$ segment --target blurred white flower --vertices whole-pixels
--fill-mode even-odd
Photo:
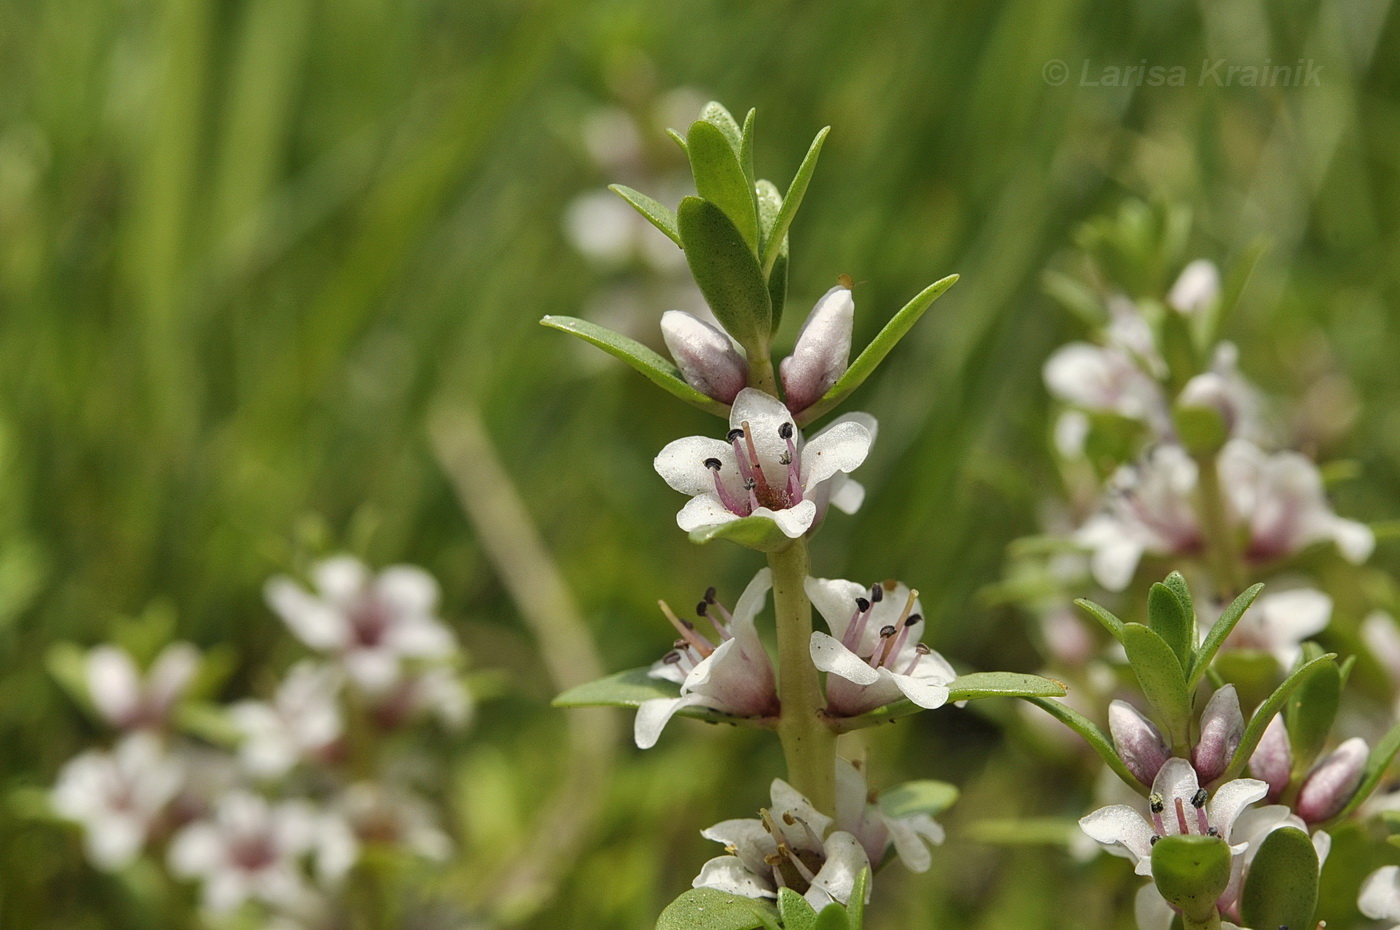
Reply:
[[[861,844],[872,866],[880,866],[892,845],[900,861],[914,873],[927,872],[932,863],[929,845],[941,845],[945,838],[945,830],[928,814],[923,812],[896,818],[886,814],[868,788],[866,776],[862,767],[838,757],[836,761],[836,824],[838,828],[853,835]]]
[[[198,879],[202,886],[201,903],[206,910],[220,914],[231,912],[247,901],[254,900],[294,912],[315,895],[306,878],[304,863],[314,856],[316,875],[323,884],[335,885],[358,858],[358,844],[345,820],[318,811],[303,801],[286,801],[271,805],[262,797],[244,792],[231,792],[217,800],[211,817],[187,826],[174,837],[168,855],[170,870],[179,877]]]
[[[828,673],[826,688],[829,713],[851,717],[905,698],[928,710],[946,703],[950,684],[957,675],[944,658],[921,642],[923,619],[916,593],[902,583],[878,584],[867,589],[851,581],[809,578],[804,582],[808,597],[829,626],[831,635],[814,630],[809,647],[816,668]]]
[[[474,711],[474,703],[471,695],[454,668],[444,665],[437,665],[411,673],[400,679],[390,691],[379,697],[372,709],[376,719],[382,726],[393,728],[426,716],[434,716],[445,726],[451,729],[461,729],[469,723]]]
[[[167,753],[161,741],[151,733],[137,732],[124,737],[111,753],[89,750],[70,760],[60,771],[50,799],[57,814],[83,825],[86,854],[94,866],[106,870],[117,870],[137,858],[181,785],[182,772],[179,763]]]
[[[310,660],[303,660],[290,669],[271,703],[253,700],[240,701],[230,708],[229,716],[244,738],[239,747],[240,760],[250,773],[260,777],[276,777],[284,774],[300,762],[326,752],[342,735],[344,727],[338,700],[343,675],[338,669]]]
[[[103,718],[120,729],[165,726],[174,707],[183,696],[198,671],[200,660],[199,650],[188,642],[175,642],[166,646],[143,675],[132,656],[125,649],[109,644],[99,645],[88,652],[85,664],[87,687],[94,707]]]
[[[420,799],[377,783],[359,782],[348,787],[336,801],[336,808],[362,844],[386,844],[396,846],[427,859],[441,861],[451,857],[453,842],[439,827],[430,807]]]
[[[311,569],[314,594],[285,576],[272,578],[265,589],[268,602],[296,636],[313,649],[337,656],[353,683],[368,694],[383,694],[403,676],[408,660],[444,660],[459,651],[453,634],[435,615],[439,593],[436,581],[420,568],[406,565],[392,566],[373,576],[361,562],[351,556],[337,556],[317,562]]]
[[[775,779],[771,787],[772,807],[760,811],[760,819],[730,819],[702,831],[703,837],[724,844],[729,854],[709,860],[692,884],[753,898],[776,898],[780,887],[788,887],[803,895],[817,911],[834,900],[846,906],[852,894],[857,876],[871,864],[860,841],[848,832],[832,829],[833,819],[817,810],[810,801],[781,779]]]
[[[1365,916],[1377,920],[1400,921],[1400,866],[1390,865],[1379,869],[1367,877],[1359,890],[1358,907]]]
[[[1333,603],[1329,596],[1316,589],[1301,587],[1282,590],[1267,590],[1258,597],[1242,617],[1225,642],[1226,649],[1251,649],[1269,653],[1285,668],[1290,668],[1301,653],[1301,644],[1326,628],[1330,621]],[[1210,627],[1203,623],[1201,631],[1204,636]]]
[[[1167,295],[1166,303],[1183,314],[1197,314],[1218,300],[1221,288],[1220,276],[1217,267],[1210,260],[1198,259],[1189,263],[1180,274]]]
[[[819,520],[823,486],[862,464],[874,439],[865,414],[840,417],[807,443],[796,429],[790,412],[775,397],[748,387],[737,394],[730,412],[730,432],[725,440],[696,436],[670,442],[654,460],[654,467],[670,487],[692,497],[676,517],[679,527],[688,532],[754,516],[770,519],[790,538],[801,537]],[[831,504],[844,511],[862,496],[853,485],[827,488]]]

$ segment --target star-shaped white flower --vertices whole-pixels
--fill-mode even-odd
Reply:
[[[886,814],[868,789],[866,776],[862,768],[849,761],[838,757],[836,761],[836,826],[858,838],[871,864],[877,866],[882,863],[891,845],[900,860],[913,872],[922,873],[928,871],[932,862],[929,845],[939,845],[945,840],[945,831],[928,813],[918,813],[896,818]]]
[[[1078,821],[1084,832],[1107,848],[1109,852],[1135,860],[1135,872],[1141,875],[1151,875],[1151,848],[1157,837],[1181,835],[1218,835],[1230,844],[1233,855],[1242,854],[1247,847],[1231,834],[1237,818],[1246,807],[1265,796],[1269,786],[1257,779],[1236,779],[1222,785],[1211,798],[1199,785],[1196,772],[1188,760],[1173,757],[1162,765],[1154,781],[1146,818],[1133,806],[1118,804],[1099,809]]]
[[[314,594],[287,577],[274,577],[265,588],[268,601],[294,634],[313,649],[338,656],[352,681],[367,694],[383,694],[402,676],[405,661],[446,659],[458,650],[452,633],[435,615],[439,592],[435,580],[420,568],[406,565],[392,566],[373,576],[361,562],[351,556],[336,556],[316,563],[311,570]]]
[[[687,532],[720,525],[750,516],[769,518],[790,538],[802,537],[819,520],[823,493],[828,494],[832,505],[844,510],[853,502],[859,506],[859,496],[826,485],[838,476],[844,476],[864,462],[873,441],[870,417],[860,413],[839,418],[806,443],[787,408],[774,397],[747,387],[736,396],[730,412],[730,431],[725,441],[700,436],[681,438],[667,445],[655,459],[654,467],[670,487],[692,497],[677,515],[677,524]]]
[[[777,714],[776,681],[772,664],[755,628],[755,618],[763,607],[772,584],[770,570],[761,569],[740,596],[732,614],[714,599],[711,591],[701,603],[719,641],[716,645],[692,624],[677,619],[664,602],[660,605],[681,636],[673,650],[652,666],[651,676],[680,683],[680,697],[651,699],[640,704],[634,726],[634,738],[639,748],[651,748],[673,715],[686,707],[703,707],[740,717],[763,717]]]
[[[833,901],[848,905],[858,875],[871,864],[860,841],[848,832],[832,829],[832,819],[815,808],[810,801],[781,779],[775,779],[771,787],[772,807],[761,811],[759,819],[730,819],[702,831],[704,837],[724,844],[728,854],[708,861],[692,884],[753,898],[776,898],[780,887],[788,887],[802,894],[817,911]]]
[[[200,653],[188,642],[174,642],[165,647],[143,675],[132,656],[125,649],[109,644],[98,645],[87,654],[85,668],[89,696],[99,714],[111,724],[121,729],[165,726],[171,712],[191,684],[199,668]]]
[[[239,748],[240,758],[248,772],[261,777],[276,777],[284,774],[301,761],[324,753],[340,739],[344,726],[338,700],[342,679],[339,670],[310,660],[303,660],[289,671],[271,703],[252,700],[239,701],[229,709],[230,720],[245,737]]]
[[[828,674],[826,689],[829,714],[851,717],[906,698],[923,708],[934,709],[946,703],[956,673],[943,657],[921,642],[923,619],[916,592],[901,583],[887,583],[866,588],[846,580],[808,578],[804,584],[810,601],[825,620],[832,633],[813,632],[809,649],[815,666]]]
[[[1357,908],[1367,917],[1380,920],[1400,921],[1400,866],[1391,865],[1380,868],[1365,879],[1360,889]]]

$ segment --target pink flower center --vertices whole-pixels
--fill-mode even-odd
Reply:
[[[787,469],[782,484],[778,485],[770,481],[762,467],[749,422],[745,420],[740,427],[731,430],[727,436],[735,457],[737,467],[742,483],[742,494],[733,493],[721,480],[720,474],[723,464],[719,458],[709,458],[702,464],[713,472],[716,494],[725,508],[737,516],[748,516],[761,507],[774,511],[790,508],[804,500],[799,461],[795,440],[796,433],[792,423],[786,421],[778,429],[779,437],[786,442],[786,451],[782,453],[778,463]]]

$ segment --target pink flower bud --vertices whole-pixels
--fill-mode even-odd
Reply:
[[[1212,696],[1202,714],[1200,724],[1200,737],[1194,749],[1192,760],[1200,781],[1204,783],[1214,780],[1225,771],[1242,738],[1245,724],[1235,688],[1227,684]]]
[[[1109,724],[1116,751],[1131,773],[1145,785],[1152,785],[1157,773],[1171,755],[1161,735],[1153,723],[1126,702],[1115,700],[1109,706]]]
[[[1360,738],[1351,738],[1315,766],[1302,785],[1294,811],[1307,823],[1315,823],[1328,819],[1340,811],[1351,798],[1360,783],[1369,752],[1366,742]]]
[[[1268,799],[1272,802],[1277,801],[1289,783],[1292,763],[1288,733],[1281,716],[1275,716],[1268,725],[1249,761],[1249,768],[1252,774],[1269,785]]]
[[[748,369],[746,359],[735,348],[729,337],[715,327],[685,312],[672,310],[663,313],[661,321],[662,336],[674,361],[687,383],[702,393],[725,404],[730,404],[747,383]]]
[[[833,288],[820,298],[804,323],[791,356],[781,362],[780,371],[787,407],[796,414],[813,405],[848,368],[853,326],[854,304],[850,289],[843,283]]]

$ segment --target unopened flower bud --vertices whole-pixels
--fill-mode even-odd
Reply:
[[[1179,312],[1193,315],[1218,300],[1221,288],[1220,275],[1215,265],[1208,260],[1198,259],[1188,264],[1183,270],[1172,287],[1167,297],[1167,303]]]
[[[1269,785],[1268,798],[1271,803],[1277,801],[1289,783],[1292,762],[1289,738],[1286,727],[1281,716],[1275,716],[1270,722],[1250,758],[1249,769],[1253,776],[1264,781]]]
[[[1191,378],[1179,394],[1173,409],[1173,420],[1182,444],[1195,454],[1212,454],[1219,451],[1234,433],[1240,420],[1238,391],[1222,374],[1207,372]]]
[[[854,305],[851,291],[844,282],[831,289],[819,299],[800,330],[793,354],[780,363],[780,374],[788,408],[796,414],[812,405],[832,386],[848,367],[852,336]]]
[[[685,312],[672,310],[663,313],[661,320],[662,335],[670,354],[688,384],[707,396],[729,405],[747,384],[748,370],[747,361],[735,348],[729,337],[715,327]]]
[[[1238,747],[1243,735],[1245,723],[1234,686],[1226,684],[1212,696],[1201,716],[1199,740],[1193,751],[1192,761],[1201,783],[1211,782],[1224,772]]]
[[[1358,737],[1347,740],[1315,767],[1305,780],[1300,790],[1294,811],[1307,823],[1317,823],[1336,815],[1351,798],[1359,785],[1369,753],[1366,741]]]
[[[1115,700],[1109,705],[1109,724],[1116,751],[1131,773],[1145,785],[1151,785],[1162,766],[1171,755],[1160,733],[1153,723],[1126,702]]]

